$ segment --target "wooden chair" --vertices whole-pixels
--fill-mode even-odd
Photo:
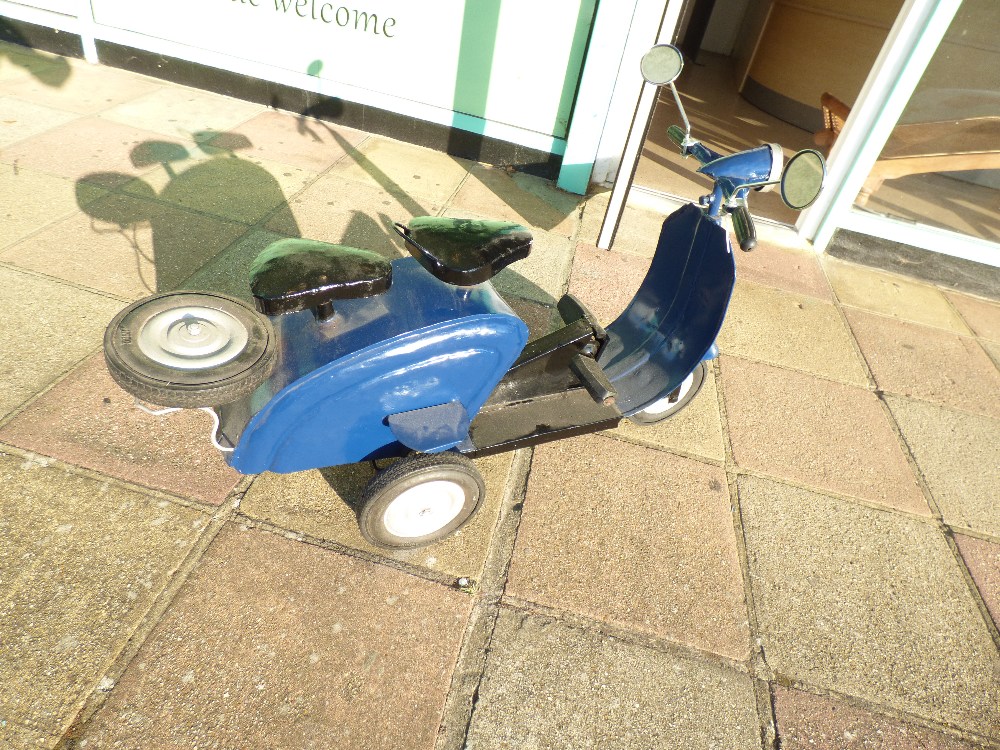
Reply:
[[[826,92],[821,95],[821,105],[824,123],[824,129],[816,132],[813,137],[816,145],[829,151],[843,127],[850,112],[850,108],[831,94]]]
[[[1000,168],[1000,115],[986,115],[958,120],[944,120],[899,124],[892,132],[882,152],[857,197],[856,205],[865,206],[869,198],[886,180],[915,174]],[[831,148],[850,113],[850,108],[831,94],[823,93],[821,99],[825,128],[813,134],[816,145],[827,149]]]

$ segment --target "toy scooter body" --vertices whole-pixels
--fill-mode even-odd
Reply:
[[[213,440],[232,467],[243,473],[290,472],[400,456],[369,483],[359,505],[360,530],[373,544],[389,547],[417,547],[452,533],[473,515],[485,491],[481,477],[469,458],[614,427],[624,417],[644,425],[671,416],[695,396],[705,376],[705,361],[718,355],[715,345],[735,283],[733,250],[721,220],[729,213],[740,247],[749,251],[757,241],[745,202],[749,191],[780,182],[786,203],[799,209],[816,198],[825,172],[820,155],[801,151],[781,170],[781,150],[772,144],[724,157],[690,138],[689,132],[673,127],[667,132],[685,156],[694,156],[714,183],[713,193],[674,212],[664,222],[648,273],[627,308],[605,330],[577,299],[567,294],[556,303],[563,325],[529,342],[527,328],[489,281],[498,271],[529,254],[532,239],[526,229],[514,223],[423,217],[396,227],[411,255],[391,263],[368,251],[302,239],[281,240],[264,251],[251,266],[250,286],[257,310],[238,300],[211,293],[181,292],[142,299],[117,315],[105,334],[105,358],[116,381],[139,398],[169,406],[206,408],[217,421]],[[672,87],[682,63],[676,48],[659,46],[642,60],[647,81]]]
[[[667,218],[650,270],[633,301],[604,334],[575,302],[564,302],[583,314],[548,337],[548,343],[511,371],[527,342],[528,330],[488,281],[464,288],[436,279],[412,257],[392,262],[392,285],[381,295],[338,302],[334,317],[323,321],[307,310],[273,318],[279,349],[273,374],[253,394],[219,408],[222,435],[236,447],[226,458],[240,473],[287,472],[404,455],[411,451],[434,453],[454,449],[466,454],[481,455],[613,426],[624,416],[674,390],[704,357],[716,354],[713,344],[723,320],[736,276],[725,230],[688,205]],[[570,363],[591,342],[588,366],[615,388],[596,400]]]

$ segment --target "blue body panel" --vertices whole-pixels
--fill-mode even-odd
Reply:
[[[721,156],[709,151],[715,157],[697,170],[716,181],[723,184],[724,191],[727,197],[746,184],[764,182],[771,178],[772,158],[772,148],[767,144],[726,156]]]
[[[664,221],[656,251],[649,270],[633,300],[622,314],[607,327],[608,339],[598,361],[618,392],[617,403],[623,414],[632,414],[676,388],[700,361],[715,352],[714,343],[723,322],[735,281],[735,265],[726,231],[695,206],[690,204],[676,211]]]
[[[393,284],[387,292],[376,297],[338,301],[335,318],[320,324],[308,311],[275,318],[282,346],[274,375],[249,398],[222,411],[224,433],[234,439],[226,424],[246,423],[228,460],[232,467],[245,474],[268,470],[283,473],[406,453],[389,423],[388,416],[457,402],[470,417],[475,415],[524,347],[527,328],[487,283],[472,287],[456,287],[436,280],[410,257],[393,262]],[[464,434],[433,445],[433,450],[446,450],[466,438]]]
[[[771,171],[774,166],[775,148],[767,144],[751,149],[726,156],[717,153],[699,143],[695,143],[687,147],[686,154],[694,155],[703,165],[697,171],[711,178],[715,182],[710,199],[709,212],[713,217],[721,217],[725,206],[733,199],[745,201],[748,191],[746,185],[765,182],[772,178]]]

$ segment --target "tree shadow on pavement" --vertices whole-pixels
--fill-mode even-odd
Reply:
[[[298,228],[278,181],[263,167],[237,156],[234,151],[252,146],[246,139],[229,133],[221,145],[216,139],[211,146],[206,143],[215,133],[196,133],[198,154],[180,143],[168,141],[144,141],[132,149],[131,160],[144,177],[115,172],[96,173],[85,176],[76,184],[81,208],[91,219],[95,233],[119,233],[133,253],[141,283],[149,293],[180,289],[186,280],[247,234],[255,223],[278,212],[289,236],[298,236]],[[108,196],[97,201],[85,202],[95,186],[108,192]],[[151,231],[150,246],[144,246],[139,229],[147,225]],[[164,178],[167,182],[157,191]]]

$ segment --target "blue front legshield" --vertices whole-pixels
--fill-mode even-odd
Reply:
[[[725,230],[703,214],[699,208],[689,204],[665,219],[651,266],[635,297],[623,313],[607,327],[608,340],[598,360],[618,393],[618,406],[625,415],[634,413],[676,388],[711,349],[722,325],[735,282],[735,265]]]

